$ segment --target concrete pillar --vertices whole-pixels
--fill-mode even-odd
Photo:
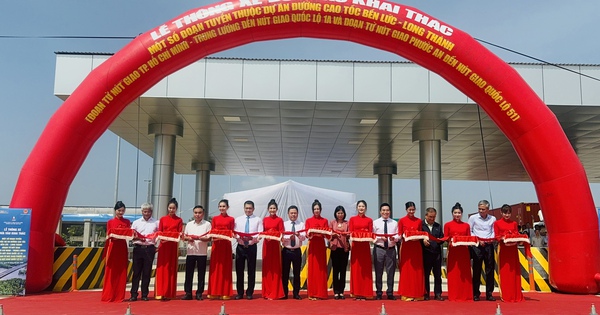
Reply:
[[[196,170],[196,176],[195,199],[195,205],[202,205],[204,208],[207,218],[208,216],[210,199],[209,201],[210,183],[210,175],[211,171],[215,171],[215,163],[192,163],[192,169]]]
[[[419,218],[424,218],[426,208],[433,207],[437,210],[436,222],[443,224],[442,197],[441,153],[441,140],[448,141],[447,123],[438,124],[431,123],[429,124],[417,124],[413,125],[412,141],[419,141],[420,187],[421,202],[420,209],[421,214]]]
[[[155,134],[152,184],[152,202],[154,207],[153,216],[159,218],[167,214],[167,207],[168,201],[172,198],[174,171],[175,150],[176,142],[176,136],[183,136],[183,125],[174,123],[155,123],[148,126],[148,134]]]
[[[83,241],[83,243],[82,247],[88,247],[90,246],[91,226],[91,219],[84,219]]]
[[[385,165],[377,163],[373,166],[374,174],[378,175],[378,203],[375,208],[377,209],[377,213],[379,213],[379,207],[383,202],[390,204],[391,208],[391,213],[390,217],[394,218],[393,217],[393,213],[394,209],[393,205],[392,186],[392,176],[397,174],[397,166],[393,164],[389,164]]]
[[[97,245],[98,237],[96,229],[96,225],[95,223],[91,225],[91,247],[96,247]]]

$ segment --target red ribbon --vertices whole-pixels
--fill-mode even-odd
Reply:
[[[505,237],[514,238],[518,238],[529,239],[528,235],[519,233],[514,231],[509,231],[503,236],[498,236],[498,241],[505,241],[503,240],[507,238]],[[516,244],[524,246],[526,258],[532,258],[531,247],[530,243],[528,242],[519,242]]]

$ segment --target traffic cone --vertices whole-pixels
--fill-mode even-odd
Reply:
[[[384,303],[382,303],[381,311],[379,315],[388,315],[385,309]]]
[[[498,302],[495,315],[502,315],[502,314],[499,303]]]
[[[217,315],[227,315],[229,314],[225,313],[225,303],[223,302],[221,306],[220,313]]]
[[[129,302],[128,305],[125,315],[132,315],[131,310],[131,305]]]
[[[591,306],[591,310],[590,315],[598,315],[598,312],[597,314],[596,309],[594,303],[592,303]],[[2,315],[1,311],[0,314],[1,315]]]

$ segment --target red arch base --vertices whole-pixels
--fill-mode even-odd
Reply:
[[[535,185],[549,233],[551,284],[560,291],[574,293],[598,293],[600,289],[594,277],[600,272],[600,247],[598,221],[585,172],[554,115],[515,71],[465,33],[416,9],[391,2],[354,0],[290,0],[232,0],[192,10],[138,37],[91,73],[52,117],[22,169],[11,203],[12,207],[33,208],[27,292],[43,291],[51,282],[53,236],[71,183],[93,144],[127,105],[165,76],[207,55],[251,42],[296,37],[307,37],[351,41],[398,54],[440,75],[480,105],[510,140]],[[571,209],[574,204],[578,209],[578,216],[564,216],[565,209]],[[561,161],[559,168],[554,161]]]

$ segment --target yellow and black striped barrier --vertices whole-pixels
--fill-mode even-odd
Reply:
[[[300,279],[301,289],[303,290],[307,289],[307,278],[308,274],[307,255],[307,250],[309,246],[305,245],[301,247],[302,257],[301,270],[300,275]],[[333,274],[332,265],[330,257],[331,252],[329,248],[326,249],[327,268],[328,276],[327,287],[332,289],[333,278]],[[288,285],[289,290],[293,290],[292,282],[293,280],[291,276]]]
[[[521,286],[523,291],[530,291],[551,292],[551,287],[549,282],[548,261],[548,251],[547,247],[531,247],[532,259],[532,265],[533,277],[530,277],[530,268],[528,259],[525,253],[525,248],[519,248],[519,258],[521,273]],[[499,272],[496,263],[496,268],[494,274],[495,282],[495,286],[499,288]],[[495,252],[495,259],[498,263],[498,249]],[[486,284],[482,274],[481,285]]]
[[[60,292],[83,289],[93,289],[102,288],[103,284],[104,268],[104,262],[102,253],[105,248],[91,247],[56,247],[54,253],[53,274],[52,281],[47,290],[56,292]],[[72,281],[73,267],[73,256],[77,254],[77,287],[73,288]],[[131,282],[133,274],[131,261],[129,261],[128,268],[128,282]],[[181,261],[178,266],[178,271],[185,271],[185,260],[182,265]],[[155,277],[156,269],[152,269],[151,277]]]
[[[533,284],[530,284],[530,280],[528,260],[525,254],[524,249],[520,248],[519,251],[519,259],[521,266],[521,282],[523,290],[528,291],[532,291],[551,292],[551,287],[549,282],[548,253],[548,247],[531,247],[533,270]]]
[[[104,262],[102,258],[102,254],[103,248],[77,247],[56,247],[54,254],[53,275],[52,282],[48,289],[55,292],[68,291],[72,290],[72,277],[73,255],[77,255],[77,289],[93,289],[102,288],[104,272]],[[551,292],[551,287],[549,283],[548,268],[548,252],[547,248],[531,247],[533,267],[533,291],[530,282],[529,264],[523,248],[519,248],[519,260],[521,264],[521,277],[522,289],[525,291],[532,291]],[[308,273],[307,262],[307,246],[302,246],[301,250],[302,254],[302,260],[300,278],[301,288],[306,290]],[[327,249],[328,288],[332,287],[332,266],[330,258],[330,250]],[[131,282],[132,274],[132,264],[130,260],[128,267],[128,282]],[[178,271],[185,271],[185,263],[180,263],[178,267]],[[499,275],[497,269],[495,272],[495,285],[498,286]],[[445,266],[442,269],[442,277],[447,279],[447,272]],[[152,271],[152,277],[155,277],[155,268]],[[291,278],[288,287],[292,290]],[[481,283],[485,284],[483,277]]]
[[[90,289],[101,288],[103,283],[104,267],[104,263],[102,255],[103,248],[80,247],[56,247],[54,253],[53,273],[52,282],[48,289],[55,292],[68,291],[75,289]],[[77,255],[77,288],[72,288],[72,276],[73,272],[72,267],[73,259],[73,255]],[[131,272],[131,262],[128,268],[128,276]]]
[[[531,247],[533,270],[533,279],[534,287],[532,291],[530,281],[529,263],[527,257],[526,257],[524,248],[519,248],[519,259],[521,266],[521,282],[523,291],[530,291],[551,292],[551,287],[549,282],[548,263],[548,249],[545,247]],[[300,276],[301,278],[301,289],[306,289],[307,278],[308,270],[306,260],[307,262],[307,246],[302,246],[302,264]],[[328,288],[331,288],[332,284],[332,267],[330,257],[330,250],[327,248],[328,282]],[[499,274],[496,267],[495,274],[495,286],[499,287]],[[445,267],[442,267],[442,278],[447,278],[447,271]],[[292,289],[292,279],[290,279],[288,286],[291,291]],[[481,278],[481,284],[485,286],[485,279]],[[498,261],[497,251],[494,258]]]

